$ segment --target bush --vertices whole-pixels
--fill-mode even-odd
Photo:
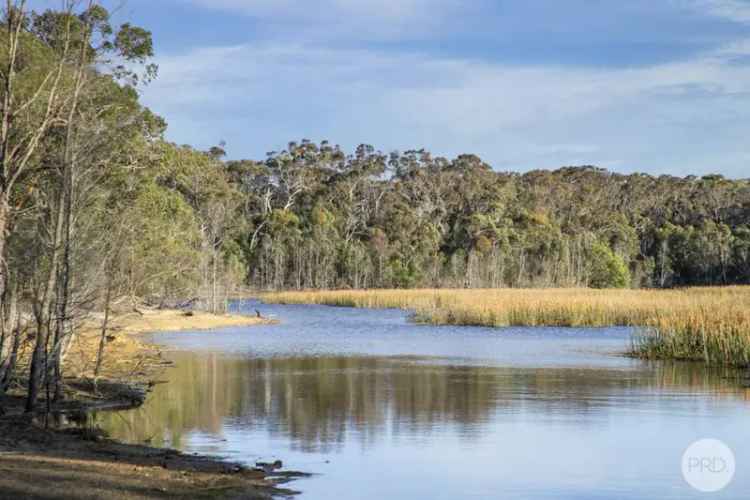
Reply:
[[[624,260],[619,256],[615,254],[609,246],[600,242],[593,244],[590,265],[590,272],[589,285],[594,288],[625,288],[629,287],[631,280],[631,275],[628,267]]]

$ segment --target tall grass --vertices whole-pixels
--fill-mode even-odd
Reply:
[[[265,301],[277,303],[296,303],[375,308],[396,308],[414,310],[416,321],[441,325],[582,327],[627,326],[643,327],[634,344],[631,354],[650,359],[676,359],[699,360],[712,364],[744,366],[750,364],[750,287],[706,287],[674,290],[601,290],[579,289],[400,290],[283,292],[263,295]]]

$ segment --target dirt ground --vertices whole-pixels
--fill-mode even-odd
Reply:
[[[173,450],[159,449],[115,442],[86,427],[58,424],[74,420],[86,409],[127,407],[139,403],[138,399],[169,365],[162,357],[158,348],[142,341],[138,334],[151,332],[189,330],[264,324],[269,320],[240,316],[217,316],[201,313],[187,315],[180,311],[153,310],[119,315],[112,322],[99,381],[95,389],[92,379],[100,333],[96,318],[83,328],[72,344],[65,362],[65,402],[53,409],[66,411],[63,416],[46,417],[51,425],[45,428],[45,416],[39,411],[33,416],[23,414],[23,379],[0,404],[3,414],[0,418],[0,498],[65,499],[81,499],[202,498],[264,498],[293,495],[293,491],[280,488],[281,484],[304,473],[277,473],[271,478],[262,470],[251,469],[209,457],[185,455]],[[40,411],[47,403],[41,400]]]
[[[0,419],[0,498],[65,499],[90,499],[201,498],[232,498],[265,499],[276,495],[289,496],[295,492],[279,487],[282,480],[298,476],[293,473],[279,474],[279,480],[268,480],[264,472],[206,457],[185,455],[175,451],[118,443],[81,429],[61,430],[47,430],[30,422],[6,418]]]

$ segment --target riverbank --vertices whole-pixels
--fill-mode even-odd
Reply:
[[[134,385],[152,382],[154,377],[169,364],[162,357],[159,346],[144,341],[143,335],[152,333],[206,330],[243,326],[253,326],[276,323],[274,320],[242,315],[217,315],[201,312],[186,312],[178,310],[151,310],[147,309],[118,315],[113,319],[107,335],[100,374],[101,379]],[[65,371],[74,380],[88,380],[93,378],[101,334],[98,318],[95,318],[83,326],[73,341],[65,361]]]
[[[106,498],[112,499],[181,498],[233,498],[266,499],[276,495],[291,495],[293,491],[280,488],[279,483],[267,479],[265,472],[247,468],[210,457],[186,455],[173,450],[123,444],[103,438],[95,433],[80,429],[58,430],[45,429],[30,422],[5,417],[0,419],[0,494],[1,498],[72,499]]]
[[[186,496],[193,498],[269,498],[273,495],[294,493],[278,487],[279,481],[269,479],[264,471],[250,469],[210,457],[184,455],[176,451],[119,443],[73,422],[89,410],[133,407],[141,404],[163,370],[169,366],[158,347],[143,341],[140,334],[167,331],[197,330],[273,323],[266,319],[246,316],[216,315],[159,310],[145,310],[118,315],[113,319],[106,343],[98,382],[95,387],[92,380],[101,333],[96,318],[83,325],[73,342],[65,361],[65,402],[52,406],[52,410],[65,413],[50,418],[55,425],[45,428],[45,417],[38,412],[34,417],[23,414],[23,380],[18,380],[2,403],[3,414],[0,418],[0,492],[3,497],[26,498],[172,498]],[[29,346],[24,346],[19,373],[24,373]],[[46,402],[41,400],[39,410],[46,408]]]
[[[657,359],[695,360],[717,365],[746,366],[750,363],[750,286],[668,290],[521,289],[463,290],[395,290],[287,292],[263,294],[263,300],[274,303],[321,304],[339,306],[377,308],[398,308],[415,311],[415,321],[438,325],[455,325],[500,327],[511,326],[601,327],[612,326],[631,326],[643,328],[642,334],[634,344],[631,354],[642,358]]]

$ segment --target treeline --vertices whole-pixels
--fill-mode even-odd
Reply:
[[[48,402],[61,398],[64,358],[83,322],[101,330],[100,360],[108,331],[111,310],[138,312],[144,301],[156,306],[184,302],[216,312],[223,311],[232,287],[243,282],[247,273],[234,231],[240,230],[241,219],[234,216],[242,200],[229,183],[220,160],[209,154],[164,141],[165,122],[138,103],[138,88],[156,76],[151,33],[132,24],[112,25],[109,13],[95,1],[66,0],[63,10],[30,13],[25,1],[6,1],[0,31],[0,78],[2,106],[0,110],[0,329],[0,395],[22,383],[28,391],[27,409],[32,409],[42,393]]]
[[[253,285],[266,289],[304,288],[521,287],[664,287],[750,283],[750,181],[726,179],[719,175],[681,178],[640,174],[622,175],[593,167],[573,167],[522,174],[494,171],[477,156],[464,155],[452,160],[434,157],[424,150],[385,154],[363,145],[350,155],[327,143],[317,144],[306,141],[291,143],[285,151],[269,153],[266,162],[236,161],[225,163],[232,183],[243,195],[242,216],[251,231],[241,240]]]

